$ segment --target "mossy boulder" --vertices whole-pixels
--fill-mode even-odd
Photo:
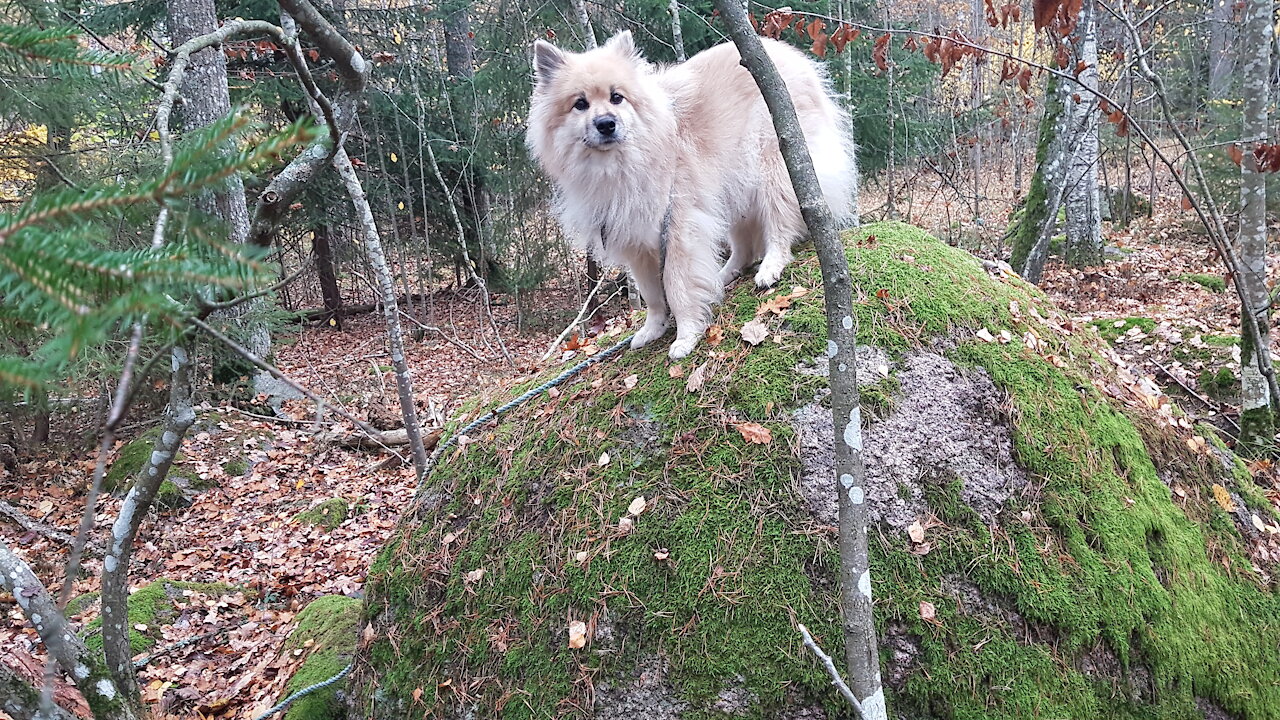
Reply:
[[[291,694],[303,688],[332,678],[350,663],[356,647],[358,629],[361,619],[361,601],[341,595],[330,595],[314,599],[296,617],[297,626],[286,642],[286,649],[305,649],[308,653],[302,665],[287,684],[286,693]],[[285,714],[286,720],[337,720],[346,717],[346,709],[340,695],[345,683],[339,682],[307,695],[294,702]]]
[[[153,427],[121,446],[114,460],[104,476],[103,487],[109,492],[125,492],[131,487],[136,477],[151,456],[155,442],[162,431],[162,427]],[[179,466],[186,458],[179,452],[168,472],[166,480],[161,483],[155,501],[156,505],[162,509],[176,509],[190,504],[186,489],[199,489],[206,486],[197,474]]]
[[[347,519],[349,512],[349,503],[343,498],[338,497],[324,500],[313,507],[297,515],[295,521],[305,524],[322,527],[327,530],[332,530],[340,525]]]
[[[1177,409],[1104,359],[1097,337],[1063,318],[1035,288],[907,225],[882,222],[845,236],[855,284],[862,394],[875,411],[863,413],[876,615],[888,708],[893,718],[1280,718],[1280,605],[1269,566],[1277,517],[1238,459],[1179,416]],[[371,640],[361,651],[351,690],[354,712],[362,717],[641,718],[834,718],[851,716],[794,630],[803,621],[835,658],[843,657],[837,600],[830,415],[825,402],[825,326],[818,263],[811,253],[799,253],[774,294],[738,286],[718,310],[723,340],[709,339],[677,366],[667,360],[665,346],[628,352],[521,406],[444,459],[370,570],[366,614]],[[744,343],[737,329],[759,315],[772,335],[757,347]],[[790,301],[781,316],[761,304],[784,294]],[[583,631],[584,647],[570,648],[570,627]],[[920,543],[907,532],[916,522],[925,530]]]
[[[161,634],[161,627],[171,623],[175,617],[174,602],[185,590],[212,596],[218,596],[241,591],[224,583],[200,583],[162,579],[149,583],[130,595],[127,601],[131,649],[135,655],[154,647]],[[86,636],[85,643],[92,649],[100,651],[102,647],[101,618],[96,618],[85,627]],[[100,593],[94,592],[76,599],[75,613],[83,612],[100,600]]]

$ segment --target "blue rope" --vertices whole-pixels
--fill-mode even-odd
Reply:
[[[428,477],[445,450],[457,444],[459,438],[516,408],[533,398],[564,383],[591,366],[617,355],[630,346],[630,335],[607,349],[587,358],[561,373],[551,380],[526,392],[476,419],[451,435],[448,440],[439,444],[429,459],[423,474],[424,480]],[[334,684],[351,672],[354,666],[354,661],[336,675],[324,681],[302,688],[259,716],[254,720],[264,720],[288,707],[292,703],[304,696]]]
[[[334,684],[351,672],[354,666],[354,661],[337,674],[324,681],[308,686],[292,694],[275,706],[256,718],[256,720],[263,720],[283,710],[296,700],[304,696]]]

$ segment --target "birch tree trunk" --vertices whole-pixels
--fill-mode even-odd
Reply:
[[[1054,75],[1047,79],[1043,114],[1038,127],[1036,154],[1036,169],[1032,176],[1021,214],[1013,233],[1013,244],[1010,265],[1028,282],[1039,283],[1047,258],[1051,239],[1057,227],[1057,215],[1065,185],[1063,180],[1066,162],[1063,156],[1068,139],[1065,134],[1065,112],[1060,84]]]
[[[683,37],[679,11],[679,0],[669,0],[668,11],[671,17],[673,44],[676,56],[677,62],[684,62],[687,58]]]
[[[178,345],[171,352],[170,399],[163,416],[161,436],[157,439],[152,452],[136,476],[112,528],[111,537],[104,557],[102,581],[102,624],[103,645],[108,671],[127,698],[141,698],[132,662],[133,653],[129,638],[130,627],[127,615],[127,602],[129,594],[129,568],[133,544],[141,525],[174,461],[184,437],[196,418],[192,402],[192,360],[184,346]]]
[[[835,220],[823,196],[793,104],[783,80],[750,25],[744,8],[735,0],[716,0],[715,5],[724,19],[745,66],[751,72],[769,108],[781,150],[803,216],[818,253],[825,295],[832,416],[837,438],[833,471],[838,504],[840,565],[839,576],[842,625],[848,684],[858,702],[858,710],[865,720],[887,720],[887,714],[881,679],[873,608],[867,534],[869,519],[864,490],[865,478],[859,398],[856,381],[856,338],[848,263]]]
[[[1100,160],[1098,126],[1100,110],[1096,97],[1088,89],[1098,89],[1097,14],[1097,0],[1084,0],[1072,40],[1077,66],[1084,64],[1075,82],[1062,83],[1067,96],[1062,99],[1068,124],[1068,136],[1073,139],[1071,146],[1061,148],[1072,153],[1066,164],[1065,221],[1066,231],[1065,258],[1068,264],[1077,267],[1101,264],[1103,260],[1098,172]]]
[[[1267,239],[1266,216],[1266,175],[1258,169],[1253,153],[1245,151],[1241,165],[1241,208],[1236,252],[1241,262],[1241,276],[1236,278],[1255,311],[1262,347],[1257,347],[1248,332],[1242,332],[1241,355],[1241,429],[1239,445],[1245,452],[1255,453],[1272,448],[1274,428],[1272,406],[1277,399],[1270,397],[1267,381],[1258,369],[1258,353],[1270,352],[1270,318],[1266,266]],[[1268,139],[1268,111],[1272,45],[1274,40],[1273,17],[1273,0],[1247,0],[1240,44],[1245,53],[1240,74],[1244,99],[1242,138],[1247,149]]]

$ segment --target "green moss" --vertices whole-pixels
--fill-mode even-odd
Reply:
[[[230,477],[241,477],[248,471],[248,465],[246,461],[243,457],[235,457],[224,462],[221,467],[226,474]]]
[[[901,386],[898,380],[891,376],[869,385],[859,385],[859,397],[862,410],[870,419],[881,419],[886,417],[892,412],[901,393]]]
[[[209,595],[220,595],[239,590],[223,583],[200,583],[160,579],[142,587],[128,597],[127,604],[131,650],[135,655],[144,652],[154,646],[160,636],[160,627],[173,621],[173,599],[180,596],[184,589]],[[97,653],[102,650],[101,619],[100,616],[87,625],[85,644]]]
[[[1212,397],[1221,398],[1239,395],[1240,385],[1239,379],[1231,369],[1226,367],[1220,367],[1216,372],[1212,372],[1207,369],[1202,371],[1197,378],[1197,383],[1200,389]]]
[[[740,285],[719,311],[726,340],[683,361],[685,377],[671,378],[662,346],[592,368],[553,398],[544,395],[513,412],[436,470],[429,483],[443,500],[411,517],[375,560],[369,576],[367,616],[378,632],[364,655],[377,682],[352,688],[361,715],[450,714],[459,702],[459,687],[486,717],[563,718],[590,704],[589,688],[658,655],[674,692],[702,719],[725,687],[743,687],[754,697],[742,717],[772,718],[801,701],[843,711],[825,676],[797,643],[792,619],[806,622],[836,658],[842,653],[833,577],[837,554],[795,493],[794,436],[784,417],[821,387],[814,375],[794,372],[826,347],[816,260],[802,255],[780,283],[810,288],[772,328],[784,341],[748,349],[732,331],[753,317],[763,297]],[[1279,705],[1280,604],[1252,569],[1234,520],[1213,502],[1206,486],[1232,477],[1167,430],[1131,415],[1095,390],[1087,369],[1100,358],[1084,333],[1063,337],[1039,319],[1055,314],[1041,293],[1016,278],[992,279],[973,258],[902,224],[880,222],[848,235],[860,341],[903,354],[946,337],[954,363],[983,367],[1008,400],[1016,459],[1034,481],[989,524],[964,503],[961,481],[943,474],[925,483],[927,503],[944,524],[929,531],[930,550],[922,556],[899,531],[872,533],[878,628],[919,649],[905,665],[884,642],[883,661],[902,680],[888,689],[891,715],[927,718],[1191,718],[1200,696],[1243,718],[1276,718]],[[772,431],[770,445],[747,444],[734,426],[747,418]],[[596,628],[588,648],[570,650],[566,628],[577,619]],[[619,531],[619,520],[639,495],[649,501],[629,532]],[[1118,669],[1088,675],[1082,669],[1093,654],[1112,656]],[[1176,503],[1157,466],[1195,490]],[[892,401],[896,386],[866,390],[869,408]],[[687,392],[686,373],[705,364],[703,390]],[[1046,344],[1038,354],[1019,340],[1031,331]],[[631,439],[647,421],[659,442]],[[935,623],[919,617],[924,600],[936,607]],[[1150,675],[1150,688],[1125,680],[1130,673]],[[985,327],[997,342],[974,338]]]
[[[338,595],[317,597],[296,616],[297,626],[286,642],[286,649],[309,648],[309,653],[303,664],[288,682],[285,693],[291,694],[303,688],[332,678],[347,666],[356,646],[358,628],[361,616],[361,601]],[[328,687],[305,696],[291,705],[285,715],[288,720],[337,720],[346,716],[345,706],[339,697],[345,686],[345,681],[340,681]]]
[[[1226,283],[1224,278],[1218,275],[1198,274],[1179,274],[1174,279],[1197,284],[1214,293],[1223,293],[1226,289]]]
[[[188,504],[187,498],[180,487],[171,480],[166,479],[161,484],[158,489],[155,499],[155,503],[162,509],[175,509]]]
[[[319,526],[332,531],[347,519],[349,511],[349,503],[343,498],[332,498],[324,501],[296,516],[295,521],[307,524]]]
[[[1240,341],[1239,337],[1234,335],[1205,335],[1201,337],[1205,344],[1215,347],[1220,347],[1229,348],[1239,345]]]
[[[115,459],[104,476],[103,487],[109,492],[121,492],[127,490],[151,456],[156,441],[163,429],[157,426],[149,429],[130,442],[124,444],[118,451]],[[181,477],[198,484],[199,478],[195,473],[177,466],[186,459],[180,451],[176,456],[168,474],[172,476]],[[172,495],[173,486],[167,501],[181,503],[177,495]],[[178,505],[163,505],[164,499],[158,496],[157,500],[162,502],[162,507],[175,507]],[[163,495],[166,490],[163,484],[159,492]]]
[[[66,617],[72,617],[80,614],[86,611],[95,605],[100,601],[101,595],[100,591],[91,591],[91,592],[80,595],[70,600],[67,604],[65,610]]]
[[[1140,332],[1148,336],[1153,335],[1155,328],[1155,321],[1149,318],[1137,317],[1118,319],[1100,319],[1091,321],[1089,325],[1097,329],[1100,336],[1110,344],[1114,344],[1123,339],[1131,329],[1138,328]]]
[[[152,427],[133,440],[123,445],[116,454],[116,458],[108,469],[104,477],[103,488],[109,492],[124,491],[131,483],[133,478],[142,468],[150,457],[153,450],[153,446],[161,431],[161,427]]]

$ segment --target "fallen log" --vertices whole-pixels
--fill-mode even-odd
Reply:
[[[371,436],[362,432],[333,431],[321,433],[316,436],[316,440],[321,443],[352,449],[369,450],[378,450],[387,447],[403,446],[408,444],[408,438],[407,429],[403,428],[397,430],[385,431],[376,436]],[[423,442],[426,450],[431,451],[439,441],[442,431],[438,429],[430,431],[423,428]]]

